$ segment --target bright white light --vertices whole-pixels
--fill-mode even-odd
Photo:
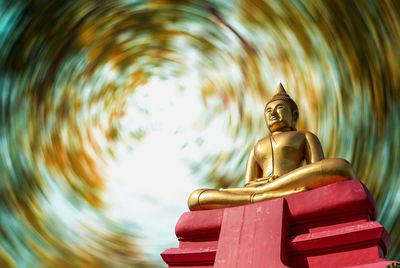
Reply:
[[[154,257],[159,258],[159,253],[168,247],[176,246],[176,240],[173,234],[176,222],[181,214],[187,209],[186,201],[190,192],[199,187],[195,182],[200,180],[194,179],[189,169],[182,161],[185,156],[181,146],[195,135],[193,125],[203,109],[199,94],[197,77],[193,75],[179,80],[179,84],[174,80],[162,80],[155,78],[136,92],[128,102],[126,117],[121,120],[124,139],[117,147],[116,158],[106,174],[107,184],[104,199],[107,206],[107,216],[111,219],[118,222],[134,223],[138,226],[146,244],[143,248]],[[143,130],[146,134],[142,141],[137,142],[129,135],[138,129]]]

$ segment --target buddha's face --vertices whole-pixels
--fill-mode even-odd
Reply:
[[[268,104],[265,108],[265,119],[268,127],[271,132],[287,129],[295,129],[295,125],[297,120],[298,115],[298,111],[293,111],[288,103],[282,100],[277,100]]]

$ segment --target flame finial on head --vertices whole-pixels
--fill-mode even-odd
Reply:
[[[282,84],[283,83],[280,83],[275,93],[271,99],[271,100],[268,101],[267,105],[272,102],[278,100],[289,101],[293,101],[291,102],[295,103],[293,99],[287,94]],[[297,105],[296,106],[297,108]]]

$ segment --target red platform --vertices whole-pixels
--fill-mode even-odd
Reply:
[[[357,180],[339,182],[307,192],[300,193],[287,197],[254,204],[223,209],[187,212],[182,215],[176,226],[176,232],[179,242],[179,248],[166,249],[161,255],[170,268],[177,267],[217,267],[221,268],[264,267],[384,267],[394,262],[383,260],[389,246],[388,234],[376,220],[376,209],[374,201],[366,188]]]

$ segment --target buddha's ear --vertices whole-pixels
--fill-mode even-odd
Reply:
[[[297,122],[299,115],[299,114],[298,110],[294,110],[296,111],[293,111],[293,118],[294,122]]]

